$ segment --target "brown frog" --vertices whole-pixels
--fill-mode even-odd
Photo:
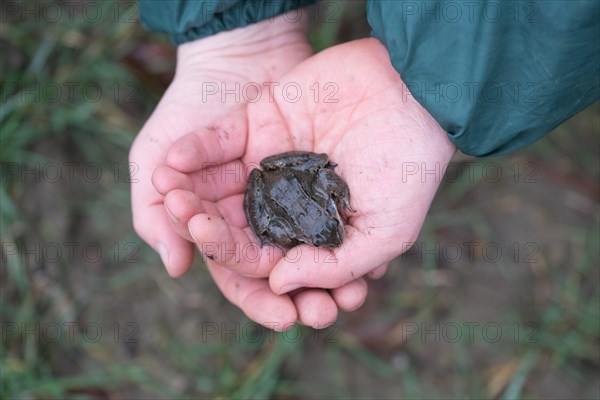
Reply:
[[[344,235],[344,223],[341,215],[354,211],[350,205],[350,196],[348,186],[334,171],[336,164],[328,160],[327,154],[293,151],[268,157],[259,162],[263,170],[253,169],[249,176],[244,201],[244,207],[249,226],[259,240],[261,247],[265,244],[276,246],[285,256],[285,250],[305,242],[320,247],[336,248],[342,244]]]

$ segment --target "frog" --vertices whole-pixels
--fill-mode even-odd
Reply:
[[[266,244],[275,247],[285,256],[287,250],[304,243],[317,247],[334,248],[341,246],[344,238],[344,220],[355,211],[350,204],[350,192],[347,184],[334,170],[338,165],[331,161],[326,153],[316,153],[304,151],[291,151],[264,158],[260,163],[261,169],[255,168],[249,173],[243,205],[249,227],[257,238],[261,248]]]

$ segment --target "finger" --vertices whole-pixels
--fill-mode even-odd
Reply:
[[[244,193],[249,172],[252,168],[251,164],[246,165],[239,160],[236,160],[222,164],[209,164],[204,168],[198,171],[192,172],[189,175],[194,186],[194,191],[203,199],[212,201],[216,201],[234,194]]]
[[[208,268],[218,287],[227,299],[242,310],[250,319],[266,327],[279,331],[285,330],[293,326],[297,319],[296,307],[288,295],[277,295],[271,291],[266,279],[256,278],[248,278],[213,263],[209,261]]]
[[[240,194],[228,197],[221,200],[216,204],[220,214],[224,217],[227,224],[240,228],[244,228],[248,226],[247,220],[245,214],[243,210],[243,203],[244,195]]]
[[[322,329],[328,327],[336,321],[338,313],[338,309],[334,300],[327,291],[320,289],[306,289],[300,291],[292,297],[297,310],[299,321],[303,324],[318,329]]]
[[[139,236],[160,254],[161,259],[167,271],[171,277],[178,277],[184,274],[190,267],[193,260],[194,250],[193,243],[186,240],[173,230],[164,206],[161,202],[142,208],[133,207],[133,219],[134,227]]]
[[[171,222],[173,229],[181,236],[192,242],[194,241],[188,230],[188,222],[194,215],[206,212],[206,210],[202,203],[195,194],[190,191],[178,189],[167,192],[164,198],[164,202],[165,208]]]
[[[155,169],[152,176],[152,182],[157,191],[163,195],[175,189],[182,189],[195,192],[202,200],[216,201],[232,195],[245,192],[247,170],[245,165],[239,159],[235,161],[221,165],[214,164],[198,171],[190,173],[184,173],[167,166],[161,166]]]
[[[177,140],[170,148],[167,154],[167,165],[181,172],[188,172],[197,171],[215,165],[223,164],[239,158],[243,155],[246,146],[247,130],[246,112],[244,108],[225,118],[184,136]]]
[[[363,278],[359,278],[339,288],[331,290],[332,296],[337,306],[344,311],[348,312],[356,310],[364,304],[367,295],[368,289],[367,283]]]
[[[181,237],[172,229],[161,196],[152,185],[151,176],[156,166],[164,161],[164,148],[170,144],[164,135],[157,135],[149,128],[144,128],[137,137],[130,151],[129,158],[137,172],[135,178],[131,180],[131,192],[132,216],[134,228],[138,235],[156,251],[160,254],[163,263],[170,276],[175,277],[183,275],[189,268],[193,260],[194,252],[193,244]],[[146,127],[154,126],[151,119],[147,122]]]
[[[387,271],[388,265],[388,263],[385,263],[367,273],[366,277],[367,276],[369,279],[375,280],[379,279],[383,276],[384,276]]]
[[[223,217],[207,214],[197,214],[188,221],[188,228],[192,237],[203,255],[216,264],[249,277],[264,277],[268,276],[275,263],[281,256],[269,245],[261,248],[252,236],[252,232],[247,228],[242,229],[228,224]]]
[[[194,186],[189,175],[182,173],[167,166],[158,166],[153,172],[152,177],[152,184],[159,193],[164,196],[169,192],[176,189],[181,189],[190,191],[194,191]]]
[[[271,287],[275,293],[286,293],[298,287],[338,288],[366,274],[374,268],[387,262],[394,257],[397,243],[390,240],[380,240],[376,241],[370,240],[369,236],[358,231],[351,226],[346,226],[346,239],[343,245],[334,251],[322,248],[304,248],[299,257],[293,259],[287,257],[279,261],[272,271],[269,278]],[[400,237],[398,241],[403,241]]]

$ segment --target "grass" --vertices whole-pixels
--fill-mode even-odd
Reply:
[[[598,103],[558,129],[554,133],[527,149],[505,158],[479,162],[471,168],[462,157],[456,160],[462,176],[442,186],[418,241],[419,249],[395,260],[385,279],[372,283],[368,303],[360,310],[341,317],[338,324],[321,332],[301,327],[301,338],[271,333],[249,322],[217,292],[200,262],[183,280],[168,279],[157,257],[132,231],[126,175],[128,147],[161,95],[160,77],[170,71],[173,63],[153,65],[154,71],[142,73],[128,62],[134,49],[158,43],[165,52],[166,38],[145,32],[129,17],[128,3],[101,2],[102,19],[91,24],[79,15],[47,25],[30,17],[8,21],[0,30],[3,52],[2,68],[0,222],[2,247],[1,292],[2,346],[0,352],[0,398],[113,398],[118,397],[209,398],[498,398],[509,399],[558,397],[599,398],[598,381],[600,328],[598,271],[600,246],[598,200]],[[368,31],[360,4],[336,3],[343,12],[337,22],[314,27],[311,39],[317,50]],[[453,262],[443,250],[464,242],[497,243],[506,255],[496,260],[477,250],[472,261]],[[36,178],[35,171],[56,165],[74,174],[52,182]],[[514,180],[514,166],[529,162],[537,166],[536,183],[524,183],[523,169]],[[504,173],[502,181],[492,184],[481,176],[489,162],[496,162]],[[64,94],[71,82],[81,87],[101,87],[100,99],[77,89],[72,99]],[[63,95],[50,102],[52,88],[61,87]],[[95,168],[102,173],[97,182],[86,174]],[[503,331],[500,338],[492,336],[496,325]],[[451,335],[460,326],[461,337]],[[117,3],[120,17],[114,18]]]

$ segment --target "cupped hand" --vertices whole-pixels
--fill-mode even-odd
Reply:
[[[285,293],[301,287],[337,289],[362,276],[379,276],[391,260],[405,251],[415,242],[448,163],[456,150],[444,130],[412,96],[399,75],[392,66],[385,47],[377,39],[364,39],[335,47],[306,61],[285,77],[285,82],[297,82],[306,96],[296,104],[283,96],[272,103],[264,102],[249,107],[249,136],[247,159],[253,161],[266,155],[294,149],[328,154],[338,165],[338,172],[348,184],[351,195],[351,205],[357,212],[350,215],[343,245],[334,251],[324,251],[317,256],[306,246],[300,246],[298,256],[281,259],[269,273],[270,286],[275,293]],[[319,87],[321,91],[316,98],[314,87]],[[272,140],[279,133],[281,140]]]
[[[132,185],[132,206],[134,227],[139,236],[159,253],[168,273],[174,277],[181,276],[191,265],[194,253],[194,245],[188,232],[186,220],[184,224],[164,207],[165,198],[176,198],[177,193],[159,192],[152,184],[152,175],[155,170],[165,165],[168,151],[172,144],[188,133],[209,125],[219,118],[245,109],[246,100],[252,96],[252,89],[257,85],[275,80],[313,53],[306,37],[306,21],[289,22],[280,17],[243,28],[179,46],[176,75],[156,109],[136,138],[130,153],[130,161],[136,166],[136,173]],[[211,274],[228,299],[241,308],[253,319],[267,322],[272,321],[274,329],[280,330],[288,327],[297,320],[298,308],[310,313],[319,303],[319,297],[330,296],[322,290],[308,299],[310,304],[294,303],[288,295],[280,296],[273,294],[265,279],[243,277],[236,273],[222,268],[216,268],[208,263]]]
[[[364,39],[331,48],[308,59],[279,80],[263,87],[260,99],[249,104],[246,111],[232,114],[179,139],[169,150],[166,167],[156,171],[154,181],[159,191],[167,193],[165,203],[179,221],[186,222],[190,233],[213,269],[225,270],[237,275],[229,283],[236,287],[238,279],[268,278],[274,293],[291,293],[297,303],[310,302],[327,295],[314,289],[331,289],[331,295],[338,307],[348,311],[361,305],[367,290],[362,276],[379,277],[384,273],[388,262],[410,246],[417,236],[444,170],[455,149],[442,129],[412,97],[390,62],[385,48],[376,39]],[[349,184],[352,207],[357,211],[349,216],[344,244],[335,251],[303,245],[291,250],[284,259],[270,246],[260,248],[247,225],[242,206],[247,174],[263,157],[292,150],[300,150],[329,154],[331,160],[338,164],[337,171]],[[330,302],[330,307],[321,307],[322,315],[312,316],[314,321],[324,321],[323,315],[333,315]],[[434,168],[439,170],[438,177],[423,173]]]

